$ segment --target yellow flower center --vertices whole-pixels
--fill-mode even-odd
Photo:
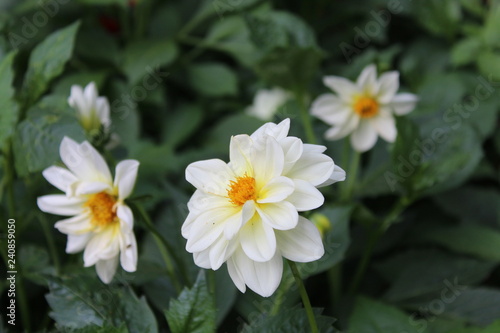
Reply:
[[[256,190],[255,179],[246,174],[242,177],[237,177],[235,181],[230,181],[229,187],[227,190],[229,201],[233,204],[239,206],[243,205],[246,201],[251,200],[256,200]]]
[[[85,204],[86,207],[89,207],[92,215],[92,224],[96,226],[103,227],[113,223],[117,221],[116,210],[115,211],[116,198],[113,196],[105,192],[101,192],[96,194],[93,194]]]
[[[370,97],[362,96],[363,97],[358,97],[354,104],[354,108],[355,112],[363,118],[367,118],[372,117],[378,114],[379,109],[379,105],[377,101],[374,99]]]

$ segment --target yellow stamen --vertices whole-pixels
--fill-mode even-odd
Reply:
[[[246,201],[251,200],[256,200],[256,190],[255,179],[246,174],[242,177],[237,177],[235,181],[230,181],[229,187],[227,190],[229,201],[233,204],[239,206],[243,205]]]
[[[379,105],[377,101],[371,97],[361,96],[362,97],[358,97],[354,104],[354,108],[355,112],[363,118],[369,118],[374,116],[378,114],[379,110]]]
[[[116,222],[117,221],[116,210],[115,211],[116,198],[113,196],[105,192],[101,192],[96,194],[93,194],[85,204],[90,209],[92,216],[92,224],[99,227],[103,227]]]

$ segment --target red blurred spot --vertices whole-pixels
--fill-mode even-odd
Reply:
[[[121,29],[119,22],[115,19],[111,17],[103,15],[99,16],[99,21],[102,27],[103,27],[109,32],[113,34],[120,33]]]

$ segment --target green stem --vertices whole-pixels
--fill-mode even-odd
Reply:
[[[354,187],[355,186],[360,162],[361,152],[353,151],[351,158],[349,167],[346,174],[346,182],[343,194],[340,201],[346,202],[350,201],[353,197]]]
[[[60,269],[60,263],[59,256],[58,256],[55,244],[54,238],[45,215],[41,214],[38,214],[47,242],[49,249],[50,254],[52,258],[56,272],[57,275],[59,275],[61,270]]]
[[[17,298],[19,302],[20,308],[21,317],[25,333],[26,332],[30,332],[31,330],[29,309],[25,291],[24,286],[22,275],[17,275],[17,282],[16,280],[17,288],[16,286],[17,292]]]
[[[296,100],[299,105],[300,113],[302,122],[308,142],[315,145],[317,141],[315,135],[312,124],[311,118],[307,108],[306,97],[304,93],[300,90],[297,90],[295,93]]]
[[[14,189],[14,158],[12,152],[12,148],[11,139],[7,143],[5,151],[6,155],[5,161],[5,165],[6,173],[5,171],[7,194],[7,202],[9,213],[10,218],[16,218],[15,196]]]
[[[364,251],[361,259],[358,265],[352,282],[349,289],[349,293],[352,297],[357,292],[359,285],[364,275],[373,254],[373,250],[381,237],[402,212],[411,202],[407,197],[401,197],[398,201],[393,207],[389,213],[379,225],[377,229],[371,234]]]
[[[294,261],[287,260],[292,272],[299,290],[307,315],[311,330],[312,333],[318,333],[319,331],[316,322],[315,318],[308,295],[303,283],[299,272],[296,265]]]
[[[342,284],[342,265],[343,264],[339,263],[334,266],[328,270],[327,274],[330,288],[329,287],[330,299],[331,305],[334,311],[336,311],[337,305],[340,300],[341,296]]]
[[[161,235],[156,229],[154,225],[146,212],[140,204],[134,204],[141,215],[146,226],[150,232],[151,232],[160,252],[161,255],[166,265],[167,271],[172,281],[177,292],[180,293],[181,291],[181,286],[177,279],[173,263],[169,253],[173,255],[173,251],[168,243]]]

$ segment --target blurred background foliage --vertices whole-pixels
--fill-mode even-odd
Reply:
[[[0,331],[125,332],[305,332],[309,327],[290,273],[286,271],[278,291],[268,300],[251,293],[239,294],[224,268],[214,273],[199,274],[180,234],[192,189],[184,180],[184,168],[191,162],[212,157],[227,160],[230,135],[252,132],[264,122],[244,114],[258,89],[280,86],[296,96],[279,109],[273,120],[292,118],[292,134],[306,140],[299,111],[318,95],[327,91],[321,80],[324,75],[340,75],[354,80],[365,65],[376,62],[379,71],[398,70],[401,74],[401,90],[418,94],[421,100],[412,114],[397,121],[399,136],[391,146],[380,140],[373,150],[363,155],[360,178],[355,182],[355,200],[340,203],[336,184],[324,190],[326,204],[318,210],[331,224],[324,232],[326,255],[319,262],[300,265],[322,332],[379,333],[500,333],[500,245],[500,2],[491,0],[362,0],[358,1],[240,0],[169,1],[151,0],[3,0],[0,4],[0,193],[2,222],[15,216],[18,266],[18,324],[13,328],[0,318]],[[167,275],[160,253],[140,219],[136,223],[140,257],[137,273],[119,272],[110,286],[97,280],[93,268],[83,269],[81,255],[65,255],[65,237],[51,227],[58,218],[39,212],[35,198],[55,190],[42,179],[41,170],[59,161],[58,146],[64,134],[81,141],[86,138],[102,149],[104,142],[84,131],[66,101],[72,84],[84,85],[95,80],[101,95],[107,96],[111,103],[112,131],[120,136],[120,145],[106,155],[110,162],[132,157],[142,162],[134,196],[145,205],[158,229],[184,261],[190,282],[179,296]],[[358,288],[348,289],[365,247],[373,241],[374,254]],[[342,160],[342,142],[323,142],[336,163],[346,169],[348,160]],[[2,307],[7,305],[7,281],[0,281]],[[327,126],[314,120],[316,137],[320,139]],[[381,225],[390,217],[395,223],[381,236]],[[5,242],[2,238],[2,257],[6,260]],[[6,223],[1,224],[2,235],[6,235]]]

